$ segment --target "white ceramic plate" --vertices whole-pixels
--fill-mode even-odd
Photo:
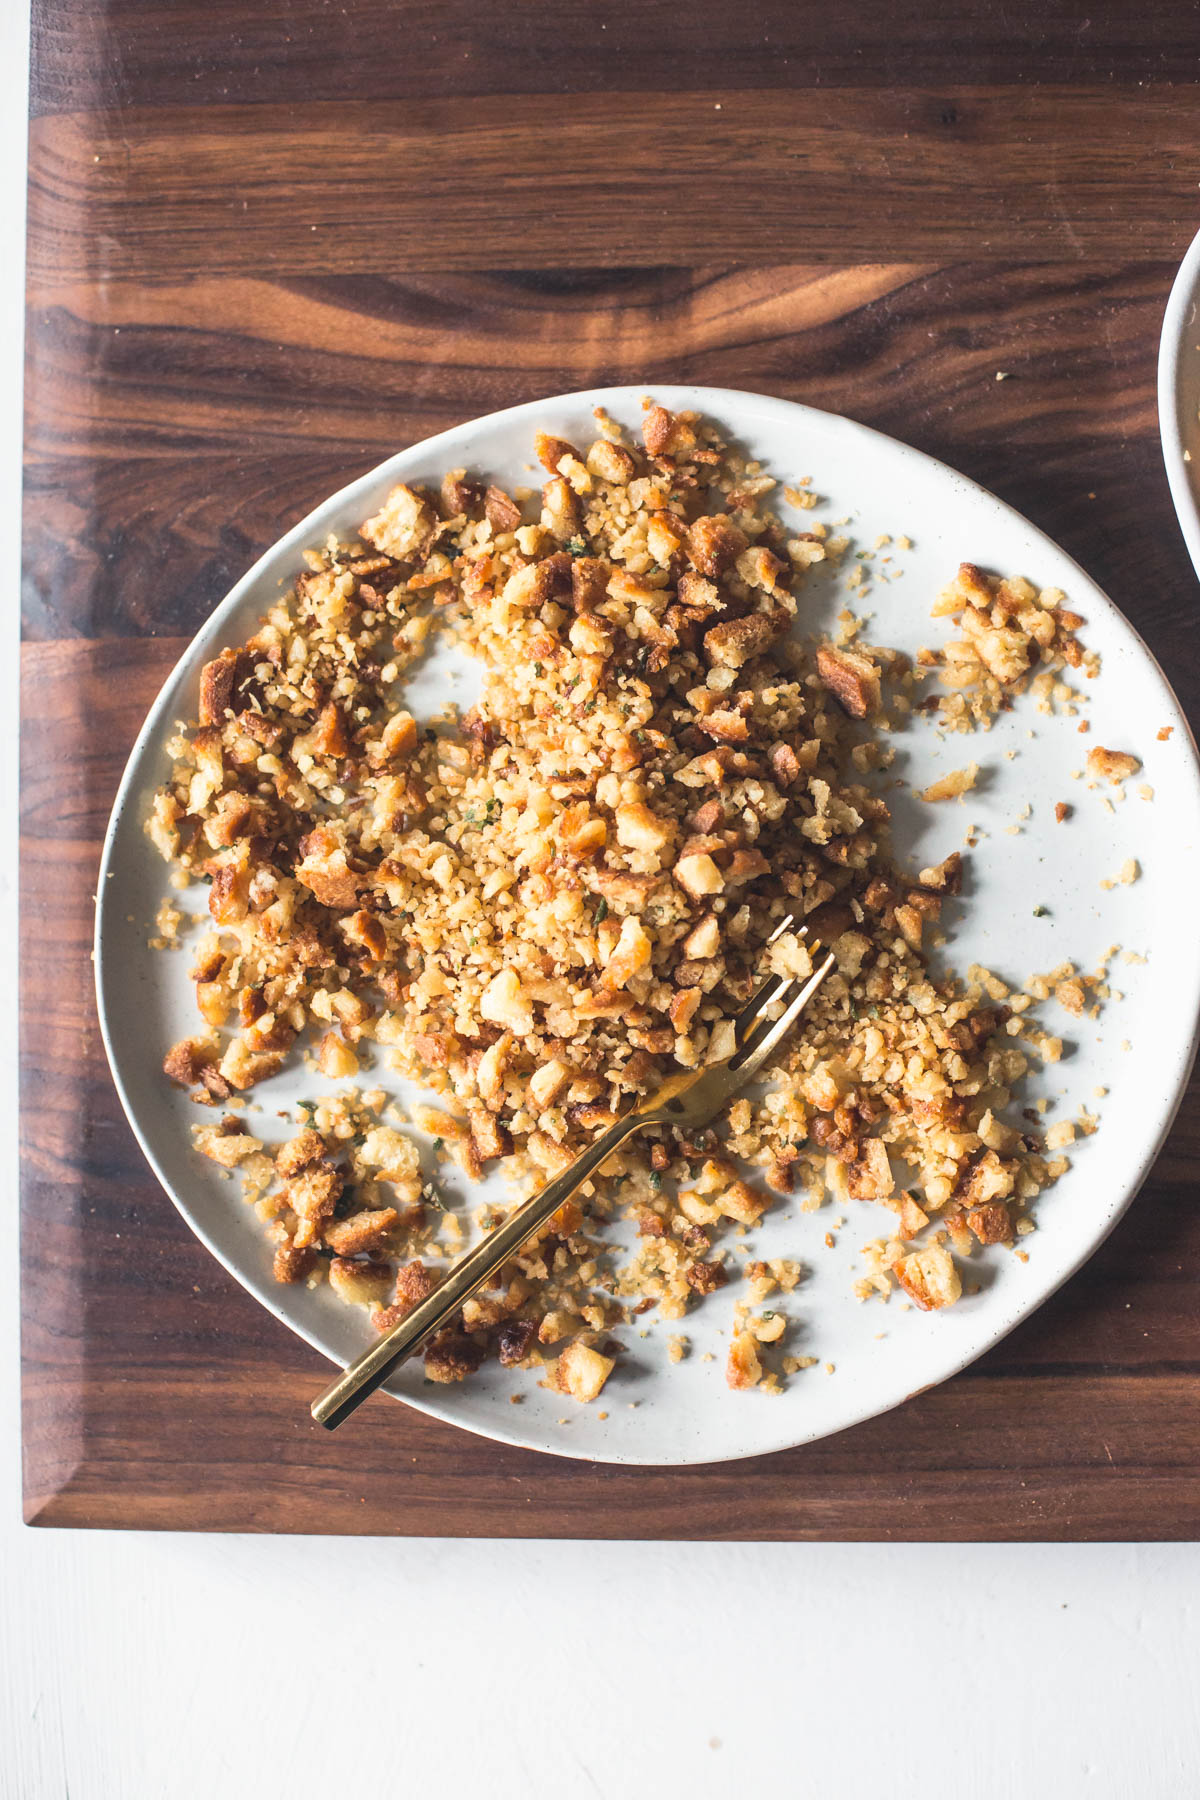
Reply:
[[[1200,575],[1200,234],[1196,236],[1182,262],[1172,287],[1164,317],[1158,361],[1158,405],[1161,441],[1173,501],[1193,564]]]
[[[982,1291],[941,1315],[852,1298],[859,1246],[891,1227],[887,1210],[857,1203],[827,1249],[834,1214],[779,1204],[751,1236],[756,1255],[798,1257],[811,1273],[784,1306],[795,1322],[787,1348],[820,1359],[777,1398],[728,1391],[722,1372],[737,1283],[707,1301],[685,1322],[623,1331],[627,1349],[598,1406],[581,1408],[494,1364],[457,1388],[427,1384],[419,1365],[403,1369],[391,1390],[414,1406],[493,1438],[574,1457],[648,1465],[713,1461],[758,1454],[816,1439],[878,1413],[963,1368],[1042,1302],[1099,1244],[1138,1190],[1173,1118],[1193,1057],[1200,967],[1191,878],[1200,837],[1200,783],[1194,742],[1160,668],[1117,609],[1058,547],[999,500],[932,459],[848,420],[778,400],[726,390],[664,386],[655,395],[670,408],[703,408],[788,482],[810,475],[823,503],[802,521],[846,519],[857,549],[873,547],[879,533],[910,537],[911,550],[884,549],[896,579],[871,585],[869,639],[912,651],[947,634],[928,618],[932,598],[962,559],[1065,589],[1104,665],[1091,697],[1092,736],[1079,737],[1072,719],[1041,717],[1027,698],[988,734],[942,740],[926,720],[899,739],[899,770],[919,785],[974,758],[987,776],[963,804],[927,806],[897,795],[896,843],[921,868],[960,846],[970,824],[982,829],[970,894],[947,953],[961,970],[976,959],[1019,982],[1068,958],[1090,969],[1114,942],[1149,959],[1113,975],[1122,993],[1097,1020],[1072,1021],[1051,1005],[1047,1023],[1070,1041],[1069,1053],[1031,1086],[1053,1102],[1049,1119],[1099,1111],[1102,1130],[1078,1146],[1070,1173],[1039,1201],[1027,1264],[1000,1250],[974,1261]],[[196,1027],[188,955],[147,949],[166,871],[142,832],[151,794],[167,773],[164,744],[174,720],[194,717],[199,667],[224,644],[240,642],[298,567],[301,549],[333,532],[350,535],[397,479],[436,482],[446,467],[465,464],[507,483],[529,482],[534,428],[589,442],[597,403],[630,425],[640,418],[640,391],[626,387],[547,399],[474,421],[405,451],[328,499],[270,550],[221,603],[164,687],[131,754],[105,846],[97,925],[97,985],[105,1042],[126,1112],[158,1177],[196,1233],[252,1294],[330,1359],[344,1364],[372,1335],[366,1316],[327,1292],[275,1285],[261,1228],[222,1173],[189,1148],[198,1110],[160,1075],[164,1048]],[[1112,811],[1076,775],[1091,743],[1137,752],[1156,800],[1130,796]],[[806,627],[828,626],[843,604],[853,554],[838,573],[810,580],[804,603]],[[328,1085],[289,1071],[254,1093],[265,1109],[259,1129],[285,1131],[274,1111]],[[469,674],[438,662],[423,675],[414,710],[469,697]],[[1130,855],[1144,870],[1136,885],[1101,890]],[[669,1364],[666,1338],[684,1330],[692,1344],[687,1361]],[[1056,826],[1053,805],[1070,800],[1074,819]],[[370,1405],[345,1435],[370,1429]],[[377,1078],[403,1092],[380,1062]]]

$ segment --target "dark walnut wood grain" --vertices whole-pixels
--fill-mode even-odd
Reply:
[[[734,259],[755,265],[789,259],[855,260],[982,257],[1013,259],[1182,253],[1193,232],[1196,190],[1191,150],[1200,129],[1200,88],[1160,87],[1113,93],[1068,87],[962,88],[952,97],[923,89],[764,91],[716,87],[692,93],[483,96],[465,105],[444,101],[310,100],[307,104],[152,108],[45,116],[34,121],[30,139],[30,274],[35,282],[157,272],[295,275],[390,274],[397,269],[582,268]]]
[[[690,380],[778,393],[855,416],[944,457],[1018,505],[1084,563],[1135,620],[1196,718],[1195,585],[1170,508],[1156,437],[1153,359],[1173,263],[1196,223],[1194,9],[1178,0],[1135,17],[1127,7],[924,10],[865,0],[841,11],[771,0],[750,19],[724,8],[626,7],[516,7],[269,0],[262,6],[37,0],[31,177],[22,827],[22,1253],[26,1516],[42,1524],[245,1530],[568,1536],[1186,1538],[1200,1530],[1200,1217],[1192,1204],[1200,1149],[1200,1099],[1193,1089],[1139,1202],[1081,1274],[980,1364],[883,1418],[804,1450],[706,1470],[636,1471],[572,1464],[487,1443],[381,1400],[333,1437],[312,1426],[306,1408],[328,1367],[234,1284],[192,1237],[145,1168],[110,1085],[91,994],[90,931],[100,843],[124,757],[157,687],[192,632],[252,559],[327,492],[403,445],[480,411],[596,382]]]
[[[512,6],[484,6],[477,0],[361,0],[332,6],[325,0],[265,0],[251,9],[233,0],[174,0],[169,7],[140,0],[59,0],[34,7],[37,112],[70,111],[97,104],[175,107],[214,103],[307,105],[311,100],[469,98],[490,94],[683,93],[718,87],[807,91],[821,87],[1070,83],[1129,87],[1147,80],[1189,82],[1196,78],[1196,11],[1193,0],[1159,0],[1145,8],[1108,0],[1087,7],[1023,0],[973,11],[916,0],[860,0],[856,5],[830,6],[823,0],[762,0],[748,9],[708,0],[682,8],[675,0],[645,0],[633,7],[616,0],[523,0]]]

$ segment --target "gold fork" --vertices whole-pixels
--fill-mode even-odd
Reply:
[[[647,1125],[662,1125],[693,1130],[707,1125],[739,1090],[761,1071],[835,963],[831,951],[817,964],[823,947],[815,940],[809,945],[812,973],[793,994],[797,978],[772,975],[757,990],[735,1021],[735,1049],[726,1060],[695,1070],[680,1070],[602,1133],[571,1166],[518,1208],[450,1268],[440,1285],[408,1315],[358,1357],[311,1405],[313,1419],[333,1430],[404,1361],[418,1350],[524,1245],[630,1136]],[[769,943],[789,929],[802,936],[808,931],[790,913],[777,927]],[[768,1008],[785,1001],[777,1017],[765,1017]]]

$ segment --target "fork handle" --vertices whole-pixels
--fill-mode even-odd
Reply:
[[[513,1212],[481,1242],[452,1265],[440,1285],[393,1328],[356,1358],[311,1405],[312,1418],[330,1430],[335,1429],[404,1361],[423,1346],[474,1293],[485,1284],[600,1166],[617,1148],[650,1119],[636,1111],[616,1121],[588,1146],[571,1166]]]

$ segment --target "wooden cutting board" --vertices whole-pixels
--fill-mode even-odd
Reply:
[[[1157,442],[1154,382],[1158,327],[1174,268],[1196,227],[1200,114],[1192,0],[1070,9],[1028,0],[981,6],[770,0],[753,8],[533,0],[495,9],[469,0],[172,0],[35,0],[30,189],[22,889],[24,1410],[26,1517],[39,1524],[217,1530],[685,1538],[1176,1538],[1200,1527],[1200,1107],[1194,1090],[1137,1205],[1080,1277],[969,1372],[878,1420],[797,1452],[703,1470],[629,1471],[571,1463],[491,1444],[383,1401],[332,1437],[307,1417],[328,1366],[242,1292],[192,1237],[144,1166],[108,1079],[92,998],[89,945],[99,846],[121,767],[147,706],[186,640],[251,559],[324,495],[402,446],[480,411],[592,383],[691,380],[771,392],[852,415],[944,458],[1021,508],[1079,559],[1132,617],[1197,717],[1196,586],[1171,510]]]

